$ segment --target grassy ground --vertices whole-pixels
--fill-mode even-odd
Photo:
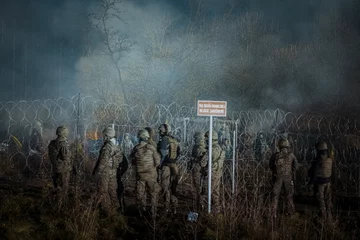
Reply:
[[[277,222],[273,222],[268,217],[268,205],[267,198],[258,194],[256,190],[240,193],[236,196],[227,197],[224,214],[215,216],[204,213],[200,215],[198,221],[193,223],[187,221],[186,216],[192,205],[186,183],[180,190],[180,212],[175,216],[171,215],[165,216],[159,208],[160,216],[154,221],[148,217],[140,218],[137,213],[133,196],[131,191],[127,192],[127,210],[125,216],[120,215],[109,218],[101,215],[95,206],[90,189],[75,196],[70,196],[66,208],[59,212],[54,211],[51,204],[51,185],[47,182],[34,182],[28,185],[7,180],[0,182],[1,199],[0,206],[0,239],[131,239],[300,239],[356,239],[360,236],[358,211],[337,211],[331,222],[323,222],[318,220],[313,208],[297,202],[297,214],[292,217],[280,216]]]

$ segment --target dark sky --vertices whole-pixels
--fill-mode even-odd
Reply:
[[[84,52],[89,40],[87,16],[89,4],[97,0],[59,0],[55,1],[45,0],[1,0],[0,5],[0,79],[2,86],[0,101],[27,99],[50,98],[74,94],[78,91],[75,87],[75,64]],[[234,0],[239,3],[233,10],[238,14],[247,11],[262,12],[268,21],[278,22],[281,28],[287,31],[282,40],[292,42],[307,41],[308,27],[319,13],[332,9],[352,20],[355,25],[359,27],[359,2],[347,0],[338,1],[332,0],[307,0],[303,1],[267,0]],[[150,4],[167,4],[181,13],[189,15],[193,10],[188,3],[192,0],[133,0],[140,8]],[[225,0],[202,0],[208,7],[212,16],[221,15],[228,6]]]

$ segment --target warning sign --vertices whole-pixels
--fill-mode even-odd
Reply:
[[[222,117],[226,117],[227,103],[226,101],[210,101],[198,100],[197,109],[197,116],[211,116]]]

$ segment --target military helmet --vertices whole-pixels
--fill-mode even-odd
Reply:
[[[201,132],[196,132],[193,137],[195,139],[204,138],[204,134]]]
[[[212,139],[213,141],[218,140],[218,133],[216,131],[212,131]],[[208,138],[209,138],[209,132],[208,130],[205,134],[205,137]]]
[[[154,135],[154,130],[150,127],[145,127],[145,129],[149,134],[150,135]]]
[[[106,136],[110,138],[114,138],[115,136],[115,129],[114,129],[111,127],[106,127],[103,131],[102,133]]]
[[[137,137],[142,140],[147,141],[150,137],[150,136],[148,131],[144,129],[142,129],[138,131]]]
[[[59,126],[56,130],[56,134],[57,136],[61,136],[66,137],[69,133],[69,131],[67,127],[63,126]]]
[[[290,146],[290,144],[287,138],[283,138],[279,140],[278,145],[279,148],[289,148]]]
[[[319,142],[316,147],[318,151],[319,150],[328,150],[327,143],[325,142]]]
[[[42,127],[42,123],[40,121],[36,120],[35,121],[35,125],[34,123],[35,127],[41,128]]]
[[[162,132],[167,133],[171,132],[171,128],[170,125],[166,124],[161,124],[159,128],[157,129]]]

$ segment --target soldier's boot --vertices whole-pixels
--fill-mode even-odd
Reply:
[[[140,217],[142,218],[146,212],[146,207],[140,206],[138,206],[138,212]]]
[[[332,215],[331,210],[328,210],[327,214],[327,218],[330,220],[332,220]]]
[[[164,210],[165,214],[167,214],[171,212],[170,206],[170,202],[165,201],[164,206]]]
[[[274,199],[270,210],[271,217],[274,222],[276,222],[277,218],[277,207],[278,203],[277,199]]]
[[[172,212],[175,216],[177,213],[177,208],[178,207],[174,206],[172,208]]]
[[[296,212],[295,213],[295,209],[294,206],[289,206],[286,212],[286,216],[290,216],[290,217],[294,216]]]
[[[119,205],[120,205],[118,209],[119,213],[124,214],[125,212],[125,207],[126,209],[124,198],[122,195],[120,198]]]
[[[151,206],[151,215],[153,219],[156,219],[157,215],[157,210],[156,206]]]

